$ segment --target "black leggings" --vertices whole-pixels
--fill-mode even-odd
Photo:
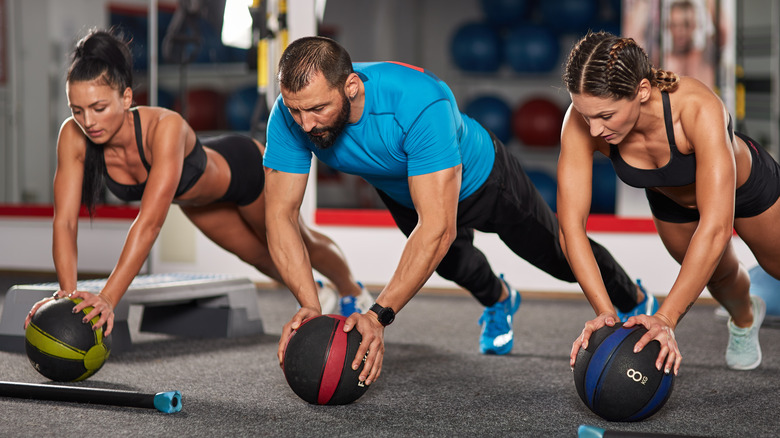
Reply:
[[[257,145],[251,138],[236,134],[225,134],[201,140],[204,146],[214,150],[225,158],[231,171],[231,178],[227,192],[216,202],[232,202],[241,207],[252,203],[261,195],[264,187],[264,179],[263,158]]]
[[[498,302],[501,292],[501,283],[492,270],[484,254],[473,245],[474,230],[495,233],[516,254],[540,269],[559,279],[569,282],[576,282],[575,278],[560,246],[557,218],[523,170],[518,160],[507,152],[504,145],[494,137],[493,141],[496,155],[492,171],[485,182],[477,191],[458,203],[457,236],[436,270],[439,275],[454,282],[469,291],[483,306],[490,306]],[[623,312],[629,311],[637,305],[635,284],[605,248],[591,240],[591,245],[612,303]],[[417,212],[395,201],[382,191],[377,190],[401,231],[408,237],[419,222]]]

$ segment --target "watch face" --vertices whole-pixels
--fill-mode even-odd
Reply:
[[[379,314],[379,318],[378,318],[380,322],[381,323],[386,326],[393,322],[395,316],[394,311],[390,308],[383,308],[382,312]]]
[[[382,325],[386,326],[393,322],[395,317],[395,313],[392,308],[388,307],[382,307],[378,304],[374,304],[370,310],[374,311],[377,315],[377,319]]]

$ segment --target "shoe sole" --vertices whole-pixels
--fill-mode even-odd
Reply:
[[[512,348],[512,346],[511,345],[508,349],[496,350],[480,350],[481,354],[486,355],[505,355],[511,352]]]

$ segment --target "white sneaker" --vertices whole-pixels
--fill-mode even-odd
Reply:
[[[341,297],[339,301],[339,310],[341,315],[347,317],[354,313],[365,314],[370,308],[373,305],[374,299],[362,283],[358,282],[362,292],[357,297],[353,296],[349,296]]]
[[[729,332],[729,341],[726,353],[726,363],[729,368],[737,370],[751,370],[757,368],[760,364],[762,360],[762,354],[758,336],[760,327],[764,319],[766,311],[766,305],[763,299],[757,296],[750,296],[751,300],[753,313],[753,323],[751,327],[744,328],[736,327],[730,317],[727,324]]]
[[[323,281],[317,280],[316,282],[318,289],[318,296],[321,307],[321,312],[323,315],[336,313],[339,305],[339,295],[337,291],[324,284]]]

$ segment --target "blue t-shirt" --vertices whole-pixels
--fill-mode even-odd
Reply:
[[[389,62],[353,63],[354,69],[365,85],[365,103],[361,119],[355,124],[348,123],[335,143],[328,149],[318,149],[294,120],[285,106],[281,95],[277,99],[269,117],[264,166],[287,173],[309,173],[312,153],[333,169],[360,176],[401,204],[414,209],[408,185],[408,177],[431,173],[462,164],[462,182],[459,200],[465,199],[484,183],[492,169],[495,153],[490,135],[479,123],[460,112],[453,94],[447,85],[428,71],[404,64]]]

